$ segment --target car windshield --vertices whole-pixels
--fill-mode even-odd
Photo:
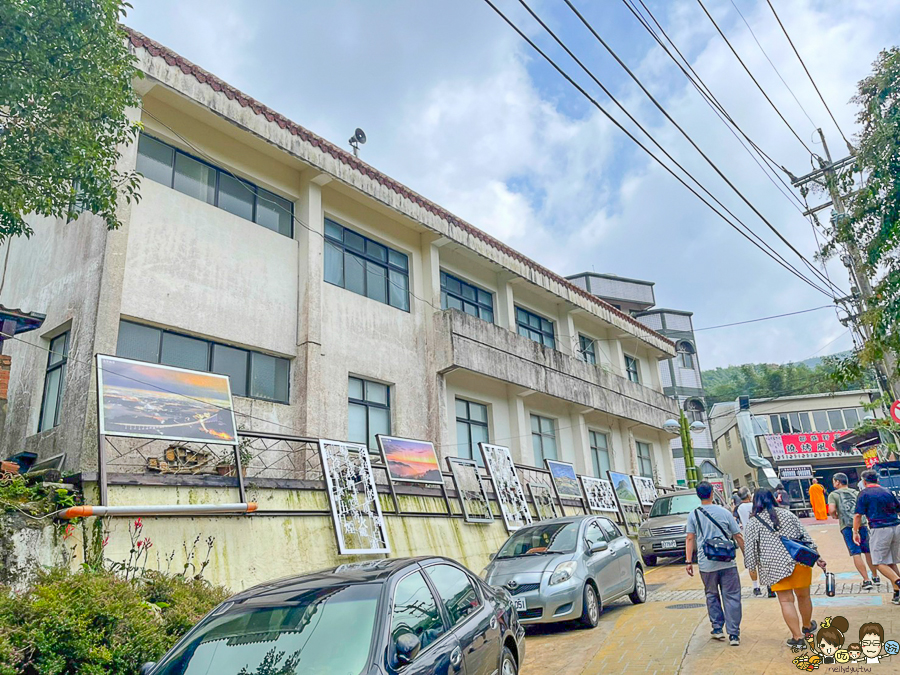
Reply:
[[[359,584],[320,589],[300,594],[284,604],[213,613],[197,626],[182,645],[154,671],[155,675],[300,675],[358,675],[366,669],[381,586],[374,584]]]
[[[695,495],[675,495],[677,496],[662,497],[658,498],[654,503],[650,513],[651,518],[655,517],[684,514],[688,514],[701,505],[700,499]]]
[[[499,551],[497,558],[510,558],[530,555],[571,552],[575,550],[580,523],[575,521],[566,523],[549,523],[526,528],[518,531],[511,536]]]

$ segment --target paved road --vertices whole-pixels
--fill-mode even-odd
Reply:
[[[599,626],[591,631],[565,626],[536,626],[528,630],[523,675],[588,675],[612,673],[656,673],[661,674],[740,675],[802,672],[790,663],[795,656],[783,642],[788,636],[776,599],[750,597],[751,583],[747,572],[743,570],[744,618],[742,624],[742,645],[736,648],[710,639],[702,585],[698,576],[688,577],[680,561],[647,570],[648,602],[635,607],[626,599],[605,608]],[[900,639],[900,607],[891,606],[887,586],[882,583],[882,592],[860,592],[859,581],[834,522],[820,523],[805,521],[828,564],[828,569],[838,575],[838,594],[834,599],[824,596],[824,577],[817,571],[814,575],[814,619],[837,614],[847,617],[851,626],[847,642],[855,641],[859,625],[867,621],[878,621],[883,625],[887,639]],[[890,663],[899,656],[873,667],[873,672],[900,672],[900,663]],[[818,672],[827,672],[830,667],[822,665]]]

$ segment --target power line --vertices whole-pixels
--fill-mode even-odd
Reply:
[[[647,89],[641,81],[597,32],[573,4],[570,0],[564,0],[567,5],[596,39],[626,72],[655,106],[692,146],[726,183],[777,236],[786,245],[793,251],[822,282],[829,284],[833,290],[839,290],[808,261],[752,203],[708,156],[685,130],[672,117],[668,112]],[[525,0],[518,0],[541,25],[563,48],[595,81],[599,82],[593,75],[526,3]],[[643,127],[638,125],[645,134],[650,135]],[[725,209],[728,213],[737,219],[732,212]],[[739,221],[743,226],[748,227],[743,222]]]
[[[793,128],[762,87],[742,59],[701,0],[696,0],[712,23],[735,57],[750,77],[753,82],[769,103],[787,127],[811,156],[815,155],[806,143]]]
[[[834,307],[835,306],[830,304],[813,308],[775,315],[748,320],[725,324],[693,329],[696,332],[710,330],[752,323],[790,316],[797,315]]]
[[[808,113],[792,89],[784,79],[772,60],[769,56],[757,37],[751,26],[738,7],[734,0],[731,0],[731,3],[747,27],[751,35],[765,57],[772,67],[774,71],[790,93],[812,126],[817,129],[817,126]]]
[[[781,29],[791,46],[819,97],[852,155],[853,151],[853,146],[847,138],[838,123],[801,56],[789,34],[772,4],[771,0],[766,0]]]

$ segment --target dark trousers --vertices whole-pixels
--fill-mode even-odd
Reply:
[[[742,613],[740,580],[737,567],[730,567],[725,569],[709,572],[699,572],[704,584],[708,614],[714,631],[718,631],[724,627],[728,635],[739,635]]]

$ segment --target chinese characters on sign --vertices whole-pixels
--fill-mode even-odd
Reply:
[[[852,454],[859,454],[855,449],[852,453],[846,453],[839,451],[835,448],[835,441],[849,431],[844,431],[818,432],[795,434],[774,434],[765,436],[766,442],[773,458],[778,461],[842,457]]]

